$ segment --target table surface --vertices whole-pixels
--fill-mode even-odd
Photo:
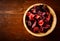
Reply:
[[[59,41],[60,39],[60,17],[59,19],[60,15],[60,1],[58,0],[0,0],[0,41]],[[37,37],[33,36],[27,32],[23,24],[23,17],[24,13],[28,7],[34,4],[36,4],[37,3],[44,3],[52,7],[54,10],[57,16],[57,23],[56,27],[52,33],[44,37]]]

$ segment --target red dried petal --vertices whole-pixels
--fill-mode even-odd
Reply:
[[[28,16],[30,20],[34,20],[33,16],[34,18],[35,15],[30,12],[28,12],[27,15]]]
[[[40,11],[38,11],[38,14],[42,14],[42,12]]]
[[[50,13],[46,19],[48,22],[50,19]]]
[[[42,15],[43,16],[47,13],[43,12]]]
[[[45,23],[44,22],[43,20],[39,20],[38,24],[41,26]]]
[[[37,14],[35,18],[37,19],[40,18],[39,14],[38,16]]]
[[[35,21],[32,26],[33,29],[36,25],[36,21]]]
[[[28,21],[28,26],[31,26],[32,25],[31,21]]]
[[[37,31],[38,33],[39,29],[38,27],[34,27],[33,30],[33,32],[36,32]]]
[[[35,13],[36,13],[36,9],[32,9],[32,12]]]
[[[42,27],[40,27],[40,32],[43,32],[44,30],[44,28]]]

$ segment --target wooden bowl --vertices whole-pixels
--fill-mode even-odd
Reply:
[[[25,12],[23,18],[23,23],[27,31],[32,35],[38,37],[42,37],[47,35],[51,33],[55,28],[57,22],[57,18],[55,13],[53,9],[49,6],[47,4],[39,3],[37,4],[35,4],[29,7]],[[53,17],[53,19],[51,27],[46,33],[38,33],[38,34],[33,32],[29,30],[26,24],[26,20],[25,20],[27,12],[33,7],[35,6],[39,6],[40,5],[46,5],[48,8],[50,12]]]

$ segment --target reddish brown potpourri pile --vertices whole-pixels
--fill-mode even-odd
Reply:
[[[49,11],[50,10],[46,7],[48,6],[40,5],[38,6],[33,7],[27,12],[26,17],[25,21],[26,19],[26,24],[29,30],[30,30],[35,33],[43,33],[47,32],[50,28],[53,20],[52,21],[53,18]]]

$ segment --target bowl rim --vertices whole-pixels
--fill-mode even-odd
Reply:
[[[41,37],[45,36],[49,34],[54,30],[57,23],[57,19],[56,15],[54,11],[51,7],[46,4],[40,3],[36,3],[38,4],[34,4],[29,7],[28,8],[25,12],[23,18],[23,22],[24,26],[29,33],[34,36]],[[29,30],[25,22],[25,18],[27,13],[31,8],[35,6],[39,6],[40,5],[46,5],[50,11],[51,15],[52,13],[53,19],[53,20],[51,28],[45,33],[41,33],[37,34]]]

